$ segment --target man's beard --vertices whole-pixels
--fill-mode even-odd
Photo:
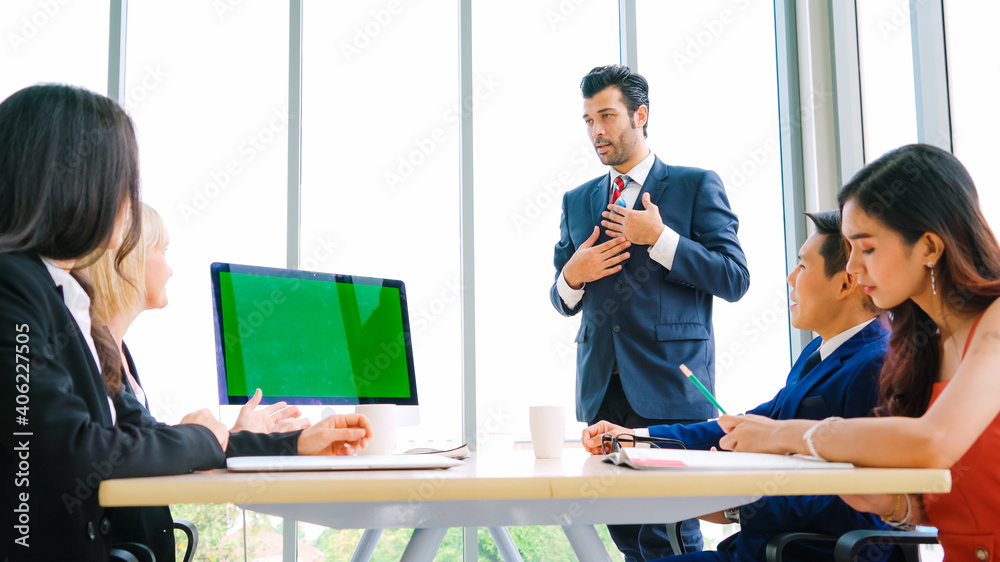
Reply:
[[[605,155],[597,154],[602,163],[609,166],[617,166],[628,162],[634,155],[636,151],[636,142],[633,136],[626,130],[611,144],[611,149]]]

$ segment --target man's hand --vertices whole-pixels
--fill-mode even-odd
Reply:
[[[223,451],[227,450],[229,436],[229,432],[228,428],[214,417],[214,415],[207,409],[201,409],[184,416],[179,424],[190,424],[201,425],[211,430],[218,440]]]
[[[580,289],[584,283],[594,281],[615,273],[621,270],[621,263],[630,257],[630,253],[623,251],[631,245],[625,238],[619,237],[605,242],[597,246],[593,246],[599,236],[599,227],[595,226],[593,233],[584,243],[579,246],[563,269],[563,275],[568,285],[574,289]]]
[[[259,433],[268,433],[280,431],[292,431],[310,426],[307,418],[300,418],[301,412],[297,406],[289,406],[283,401],[273,404],[256,411],[262,399],[262,391],[258,388],[255,393],[242,408],[231,432],[248,431]]]
[[[652,204],[649,193],[643,193],[642,200],[644,210],[640,211],[629,209],[619,205],[613,204],[608,205],[608,211],[601,213],[605,219],[600,224],[606,228],[607,235],[613,238],[622,237],[634,244],[645,245],[654,245],[665,227],[656,205]]]
[[[297,446],[299,455],[351,455],[358,449],[366,447],[372,435],[371,424],[366,416],[358,414],[348,414],[346,415],[331,415],[305,430],[299,436]]]
[[[605,453],[601,439],[602,434],[609,433],[615,436],[623,434],[634,435],[634,430],[613,424],[603,420],[584,429],[582,435],[581,441],[585,449],[592,454],[596,455]]]
[[[698,517],[698,519],[708,522],[720,525],[727,525],[732,523],[725,515],[725,511],[719,511],[707,514]]]

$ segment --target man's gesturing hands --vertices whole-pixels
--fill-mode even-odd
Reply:
[[[580,289],[585,283],[597,280],[620,271],[622,262],[629,258],[630,254],[624,251],[632,244],[623,237],[614,238],[595,247],[594,244],[599,236],[600,231],[599,227],[595,226],[593,233],[584,243],[580,245],[563,269],[563,275],[568,285],[574,289]]]
[[[665,227],[657,207],[651,201],[649,193],[643,193],[642,200],[644,210],[640,211],[613,204],[608,206],[608,210],[601,213],[605,219],[600,224],[606,228],[606,234],[611,237],[622,237],[634,244],[645,245],[655,245]]]

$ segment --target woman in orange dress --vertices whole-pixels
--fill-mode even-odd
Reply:
[[[918,495],[898,494],[851,496],[843,498],[855,508],[876,513],[889,521],[936,526],[947,560],[997,560],[1000,555],[1000,336],[1000,246],[979,209],[978,193],[967,171],[953,155],[929,145],[910,145],[890,152],[861,170],[839,193],[844,235],[853,250],[847,267],[879,307],[890,310],[893,331],[880,385],[880,404],[877,418],[776,421],[756,416],[724,416],[718,421],[728,434],[720,443],[729,450],[813,454],[832,461],[845,461],[864,466],[950,468],[952,476],[951,493]]]

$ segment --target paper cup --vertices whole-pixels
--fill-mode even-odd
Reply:
[[[387,455],[392,454],[394,449],[396,418],[396,404],[369,404],[355,406],[355,413],[365,415],[371,423],[372,435],[366,447],[358,451],[357,455]]]
[[[565,436],[565,414],[563,406],[531,406],[529,410],[529,424],[533,449],[536,459],[553,459],[561,457]]]

